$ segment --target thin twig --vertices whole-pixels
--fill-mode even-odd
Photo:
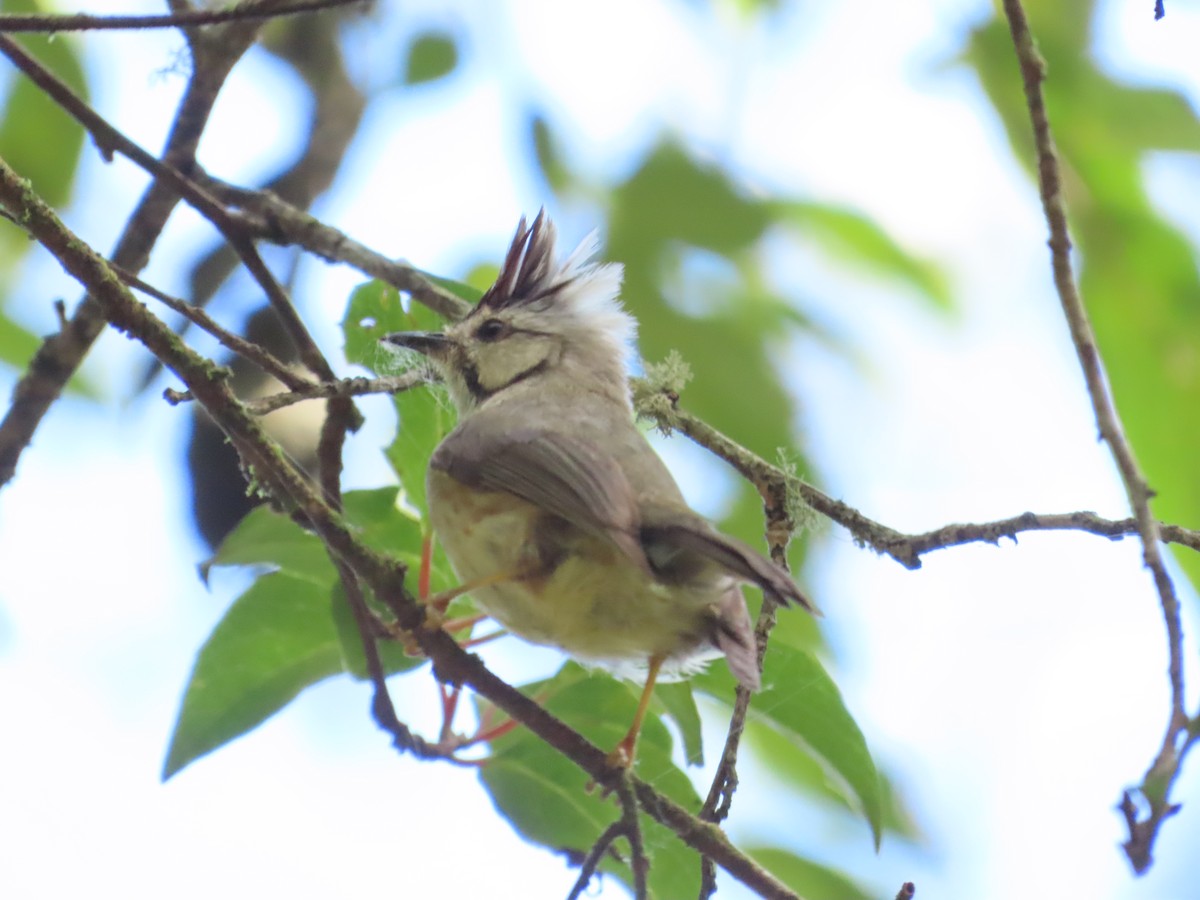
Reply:
[[[1170,711],[1160,751],[1146,773],[1141,790],[1149,803],[1150,813],[1145,821],[1130,820],[1130,838],[1123,846],[1136,872],[1142,873],[1151,865],[1153,845],[1160,823],[1176,809],[1169,799],[1170,789],[1179,773],[1183,755],[1178,738],[1188,726],[1184,688],[1182,631],[1179,602],[1161,553],[1159,526],[1150,509],[1152,491],[1135,458],[1107,386],[1101,356],[1075,280],[1070,257],[1071,245],[1061,174],[1041,87],[1047,68],[1036,47],[1020,0],[1004,0],[1003,4],[1021,72],[1035,142],[1040,196],[1050,233],[1049,242],[1054,283],[1081,366],[1101,438],[1108,444],[1125,488],[1143,546],[1143,563],[1151,572],[1164,617],[1169,659]]]
[[[667,396],[671,406],[668,417],[645,407],[638,411],[654,419],[660,428],[668,433],[677,430],[728,463],[760,491],[784,491],[846,529],[857,542],[889,557],[909,569],[920,569],[923,555],[933,551],[971,543],[998,544],[1003,537],[1015,540],[1021,533],[1047,531],[1079,531],[1115,540],[1139,534],[1139,523],[1133,518],[1109,519],[1090,511],[1059,513],[1024,513],[1004,519],[978,523],[954,523],[926,532],[907,534],[876,521],[849,505],[833,498],[776,465],[769,463],[679,406],[677,396]],[[1157,523],[1161,540],[1200,551],[1200,532],[1173,524]]]
[[[372,0],[297,0],[292,5],[274,10],[264,10],[259,3],[241,3],[226,9],[192,10],[160,15],[101,16],[84,14],[53,15],[0,14],[0,33],[53,33],[62,32],[183,28],[222,24],[237,21],[263,21],[358,4],[367,6]]]
[[[322,381],[333,381],[336,377],[332,368],[317,345],[297,312],[286,291],[266,265],[251,240],[242,233],[233,220],[222,207],[221,221],[209,219],[218,227],[242,260],[247,270],[263,290],[287,333],[293,340],[300,358],[307,368]]]
[[[629,770],[624,770],[616,780],[614,787],[622,809],[621,823],[624,835],[630,846],[631,855],[630,863],[633,879],[635,900],[646,900],[648,894],[647,877],[649,870],[649,862],[646,856],[639,817],[638,802],[632,788]]]
[[[219,368],[190,349],[144,306],[133,299],[128,289],[103,258],[72,233],[21,177],[0,159],[0,202],[20,217],[28,229],[100,303],[111,324],[142,343],[182,380],[208,413],[222,428],[267,489],[306,518],[332,555],[345,561],[362,581],[393,611],[399,627],[408,631],[447,683],[467,685],[570,759],[597,783],[612,777],[606,753],[492,673],[477,656],[462,650],[451,636],[427,626],[426,611],[405,587],[406,566],[367,547],[349,525],[328,505],[233,394]],[[797,895],[731,844],[718,827],[703,822],[641,780],[630,776],[631,787],[641,808],[699,853],[711,856],[728,872],[764,897],[795,899]],[[412,751],[420,755],[424,749],[420,741]]]
[[[231,206],[244,211],[243,224],[255,237],[283,245],[297,245],[330,262],[345,263],[406,293],[441,316],[452,321],[463,318],[471,308],[471,304],[432,281],[427,274],[401,260],[392,259],[354,240],[339,230],[325,224],[305,211],[283,200],[270,191],[253,191],[227,183],[196,171],[194,178],[205,190]]]
[[[79,367],[106,324],[97,301],[86,295],[63,327],[42,343],[13,391],[13,401],[0,424],[0,487],[12,479],[22,452],[30,444],[43,416]],[[173,121],[163,156],[167,164],[189,167],[194,163],[196,149],[220,90],[233,66],[253,41],[259,25],[252,23],[234,23],[211,30],[212,41],[188,40],[193,53],[191,75]],[[141,271],[179,197],[171,185],[157,179],[148,188],[125,225],[111,258],[129,271]],[[29,56],[15,41],[0,33],[0,51],[55,100],[64,93],[78,105],[79,101],[59,79]],[[111,144],[106,135],[92,128],[93,139],[105,158],[111,156]]]
[[[225,347],[256,365],[265,372],[273,376],[293,391],[301,391],[314,387],[314,382],[296,372],[260,345],[247,340],[223,328],[203,310],[179,298],[166,294],[120,266],[110,263],[113,269],[125,283],[141,292],[158,300],[215,338]]]
[[[428,382],[428,374],[416,369],[403,375],[375,378],[356,377],[306,385],[301,388],[254,399],[246,399],[241,402],[252,415],[261,416],[300,402],[335,397],[351,397],[385,393],[394,394]],[[166,388],[162,396],[171,406],[195,400],[190,392]]]
[[[722,755],[699,816],[706,821],[720,823],[728,816],[738,783],[737,760],[752,696],[748,689],[738,686]],[[773,561],[785,571],[789,571],[787,548],[795,526],[790,508],[786,483],[761,481],[757,485],[762,499],[769,553]],[[764,592],[762,604],[754,630],[758,672],[762,672],[770,635],[775,626],[778,604],[770,594]],[[700,900],[708,900],[716,891],[716,870],[712,860],[704,855],[701,859],[701,879]]]
[[[565,900],[577,900],[581,897],[593,878],[600,863],[609,851],[614,841],[624,833],[624,819],[618,819],[609,825],[591,847],[581,863],[579,876]]]
[[[156,158],[115,128],[10,38],[0,34],[0,50],[67,112],[84,126],[100,144],[127,157],[157,179],[169,185],[217,228],[241,258],[251,275],[263,290],[295,345],[303,363],[323,381],[332,381],[336,376],[296,312],[285,291],[262,260],[251,240],[240,226],[240,217],[230,214],[223,205],[173,166]]]

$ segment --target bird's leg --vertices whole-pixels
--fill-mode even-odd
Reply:
[[[661,654],[650,657],[646,680],[632,724],[627,734],[608,756],[607,761],[611,766],[623,768],[632,767],[635,756],[637,742],[653,693],[658,674],[665,659]]]
[[[431,531],[427,531],[423,536],[419,571],[418,576],[418,599],[425,602],[429,595],[432,566],[433,544],[433,536]]]
[[[486,576],[466,581],[457,586],[425,598],[426,605],[439,614],[443,614],[451,601],[464,594],[483,588],[506,582],[520,580],[522,573],[515,570],[503,570]]]
[[[521,578],[519,573],[504,571],[470,581],[430,596],[433,543],[432,533],[428,533],[423,537],[420,565],[418,573],[418,598],[427,608],[427,625],[439,627],[451,634],[471,627],[488,616],[480,614],[448,620],[442,619],[450,602],[457,597],[476,589]],[[461,686],[448,687],[439,684],[443,718],[440,734],[440,744],[447,746],[456,741],[452,727],[461,693]],[[497,737],[514,727],[515,722],[509,722],[495,729],[481,729],[474,737],[466,739],[460,746],[465,746]],[[502,629],[486,635],[460,642],[464,648],[481,644],[504,635],[506,631]]]

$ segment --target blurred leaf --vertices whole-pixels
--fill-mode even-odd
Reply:
[[[458,62],[458,52],[455,40],[446,33],[430,31],[417,36],[409,46],[404,77],[404,83],[412,85],[430,82],[447,76],[454,70]]]
[[[268,565],[292,578],[305,580],[327,592],[336,578],[336,572],[320,539],[306,531],[289,518],[273,511],[263,504],[250,511],[224,541],[209,565]]]
[[[0,102],[0,156],[23,177],[29,179],[35,191],[51,206],[63,207],[69,198],[83,143],[84,129],[22,74],[17,74],[10,83],[7,95]],[[53,72],[86,101],[89,94],[76,40],[66,35],[22,35],[14,37],[27,52]],[[27,250],[31,243],[18,229],[0,229],[0,261],[7,264]],[[4,0],[0,8],[9,13],[48,13],[59,11],[52,5],[29,0]]]
[[[864,889],[840,873],[825,866],[803,858],[785,849],[773,847],[748,847],[746,852],[806,900],[875,900],[877,895]]]
[[[639,271],[638,284],[645,279],[652,285],[655,281],[654,262],[663,256],[664,246],[678,242],[731,256],[755,243],[770,223],[770,213],[762,203],[742,196],[724,170],[698,163],[676,144],[665,141],[654,149],[637,172],[615,189],[610,224],[608,255]]]
[[[750,712],[751,719],[771,727],[792,743],[798,754],[807,754],[821,766],[832,788],[838,791],[868,822],[877,849],[881,838],[883,810],[880,781],[862,733],[846,708],[836,685],[813,654],[782,644],[773,644],[766,658],[762,690],[754,697]],[[725,667],[713,667],[693,679],[694,688],[728,702],[734,691],[733,680]]]
[[[602,798],[597,790],[587,790],[588,777],[566,758],[524,729],[518,728],[493,743],[494,752],[479,773],[497,808],[524,838],[565,854],[577,863],[620,812],[614,797]],[[600,674],[586,674],[577,666],[569,663],[555,679],[531,688],[547,709],[602,748],[615,747],[628,729],[636,706],[635,688]],[[652,895],[665,900],[696,895],[699,888],[699,857],[672,834],[643,815],[643,835],[650,864],[649,885]],[[649,717],[642,735],[636,765],[638,774],[674,800],[692,809],[700,802],[687,776],[670,762],[671,737],[659,720]],[[627,862],[608,858],[599,869],[613,874],[629,886],[632,882]]]
[[[0,364],[7,364],[20,371],[25,370],[43,342],[43,338],[29,331],[14,321],[0,310]],[[100,398],[101,392],[82,370],[76,370],[66,384],[65,391],[70,395],[94,400]]]
[[[689,765],[700,766],[704,763],[701,726],[701,721],[690,684],[685,681],[671,683],[659,683],[655,689],[655,699],[661,704],[680,730],[683,741],[686,761]]]
[[[474,304],[479,300],[484,290],[476,286],[478,283],[473,275],[474,271],[468,275],[467,283],[439,276],[426,272],[421,272],[428,280],[450,292],[461,299]],[[491,273],[484,283],[485,288],[493,282],[498,269],[494,264],[486,267]],[[438,326],[428,326],[432,328]]]
[[[1081,263],[1079,280],[1117,406],[1137,456],[1155,492],[1154,511],[1163,520],[1195,525],[1200,502],[1200,484],[1190,449],[1200,444],[1200,418],[1178,414],[1200,405],[1200,282],[1195,263],[1197,248],[1154,209],[1145,187],[1143,169],[1147,154],[1162,149],[1200,150],[1200,121],[1183,93],[1117,83],[1100,70],[1093,55],[1076,51],[1074,33],[1089,34],[1085,19],[1095,12],[1090,4],[1079,4],[1069,28],[1060,20],[1073,14],[1052,4],[1031,9],[1032,27],[1050,69],[1045,88],[1048,111],[1062,163],[1071,226]],[[975,69],[1003,121],[1016,156],[1033,178],[1034,157],[1028,115],[1020,86],[1011,78],[1012,50],[1005,24],[994,20],[971,33],[964,57]],[[1194,586],[1200,587],[1200,556],[1173,550]],[[1050,284],[1049,256],[1045,283]]]
[[[793,737],[777,729],[773,721],[756,719],[752,715],[746,725],[746,742],[765,768],[799,792],[810,798],[816,798],[848,814],[860,815],[860,806],[846,797],[846,792],[829,779],[825,766],[810,754],[796,752],[796,744]],[[912,842],[921,842],[925,836],[901,795],[895,789],[884,773],[880,772],[880,792],[883,809],[882,823],[884,832]]]
[[[342,648],[330,615],[329,587],[279,572],[263,575],[235,601],[200,650],[174,730],[162,776],[164,781],[194,760],[249,731],[281,709],[307,687],[342,671]]]
[[[528,117],[534,151],[534,157],[538,167],[550,188],[557,194],[563,193],[572,181],[571,173],[564,159],[547,118],[534,113]]]
[[[42,342],[40,338],[19,325],[1,311],[0,313],[0,362],[6,363],[17,369],[23,370],[32,358]]]
[[[942,308],[949,308],[952,304],[952,298],[945,275],[932,263],[915,257],[898,244],[880,225],[867,217],[848,209],[819,203],[790,201],[776,204],[780,217],[803,229],[806,237],[821,245],[832,257],[906,284]]]

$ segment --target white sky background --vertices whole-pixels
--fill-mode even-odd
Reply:
[[[468,60],[454,81],[377,107],[334,202],[317,211],[364,242],[438,272],[500,255],[517,217],[545,200],[524,172],[520,137],[503,101],[531,84],[574,131],[570,148],[598,172],[623,167],[665,127],[680,130],[761,187],[851,204],[882,220],[913,250],[949,263],[960,314],[947,319],[894,289],[847,277],[812,253],[797,251],[775,263],[794,294],[838,301],[808,312],[862,349],[865,369],[802,340],[781,361],[803,404],[802,428],[822,487],[889,525],[912,530],[1023,512],[1086,509],[1123,516],[1124,497],[1096,431],[1051,287],[1039,205],[969,75],[943,64],[985,6],[961,3],[811,5],[769,34],[747,31],[741,54],[717,59],[712,36],[676,4],[615,0],[598,6],[527,2],[445,17],[468,25]],[[262,728],[160,784],[157,777],[193,656],[241,582],[227,572],[206,592],[192,571],[204,551],[191,533],[180,472],[181,414],[152,399],[125,407],[65,401],[46,420],[0,506],[0,896],[564,897],[575,876],[560,858],[526,845],[500,820],[471,772],[396,756],[368,716],[369,690],[344,678],[315,688]],[[1166,718],[1165,641],[1155,595],[1134,543],[1058,534],[938,552],[915,574],[861,550],[837,529],[815,544],[804,580],[824,610],[838,680],[878,759],[897,774],[930,838],[926,851],[891,842],[874,858],[864,826],[853,853],[835,859],[884,894],[913,879],[921,897],[1059,897],[1184,899],[1195,896],[1192,853],[1200,834],[1200,761],[1193,759],[1176,790],[1185,810],[1164,828],[1152,875],[1135,882],[1116,846],[1124,834],[1113,804],[1153,758]],[[280,165],[299,126],[291,90],[260,57],[238,68],[201,151],[214,173],[247,181]],[[183,79],[156,76],[180,41],[170,34],[84,37],[102,109],[145,146],[158,149]],[[1159,78],[1200,95],[1200,14],[1179,0],[1156,25],[1148,2],[1109,4],[1099,55],[1128,78]],[[89,146],[83,184],[102,184],[70,221],[104,250],[143,183],[128,164],[100,165]],[[777,831],[756,836],[822,858],[821,820],[791,806],[768,808],[772,784],[743,783],[736,805]],[[306,264],[314,317],[331,348],[353,273]],[[21,302],[35,328],[52,328],[51,298],[79,292],[43,258]],[[172,291],[181,277],[163,264],[177,248],[207,245],[209,234],[180,213],[147,278]],[[386,478],[377,454],[390,425],[381,415],[353,445],[355,487]],[[107,335],[90,370],[120,396],[130,377],[127,341]],[[1166,208],[1196,216],[1171,198],[1197,190],[1194,168],[1156,164]],[[400,40],[356,62],[377,83],[398,72]],[[665,449],[683,477],[716,470],[683,444]],[[432,729],[434,689],[402,698],[407,716]],[[688,494],[710,511],[719,500],[690,479]],[[503,675],[518,672],[502,645],[489,656]],[[563,231],[576,239],[596,223],[566,219]],[[520,59],[500,58],[516,40]]]

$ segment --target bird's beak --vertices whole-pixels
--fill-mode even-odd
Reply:
[[[450,340],[441,332],[398,332],[386,335],[381,338],[381,342],[413,350],[435,359],[445,354],[450,346]]]

